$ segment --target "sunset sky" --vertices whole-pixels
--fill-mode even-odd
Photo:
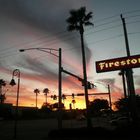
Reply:
[[[82,64],[80,40],[78,32],[68,32],[66,20],[69,16],[69,11],[72,9],[77,9],[82,6],[86,6],[87,12],[93,12],[93,17],[91,21],[94,23],[94,27],[85,27],[85,44],[87,63],[87,69],[88,81],[92,82],[97,86],[95,89],[89,90],[89,93],[107,92],[108,91],[106,87],[109,84],[111,88],[111,96],[113,101],[114,101],[123,96],[123,90],[121,77],[118,75],[118,71],[102,73],[96,73],[95,64],[96,61],[126,56],[125,42],[124,40],[122,22],[120,16],[121,13],[126,20],[130,50],[132,55],[140,54],[140,0],[23,0],[0,0],[0,79],[6,80],[7,85],[3,90],[6,94],[6,102],[15,104],[17,87],[12,87],[8,85],[12,77],[12,73],[14,69],[19,69],[21,74],[20,83],[20,94],[19,105],[35,106],[35,96],[34,89],[38,88],[40,91],[38,98],[38,106],[40,107],[45,100],[43,89],[48,87],[50,91],[49,96],[54,94],[58,95],[58,58],[50,54],[35,50],[27,51],[23,53],[19,52],[19,49],[36,48],[51,48],[55,49],[62,48],[62,64],[64,69],[82,78]],[[63,73],[62,76],[62,94],[83,93],[84,91],[80,82],[75,78]],[[140,68],[135,68],[133,70],[136,93],[140,95]],[[81,108],[85,107],[84,97],[75,97],[76,102],[75,107]],[[72,97],[67,97],[66,104],[67,109],[72,100]],[[51,103],[56,102],[49,98],[47,100]],[[90,96],[90,101],[97,97]],[[101,97],[108,99],[108,97],[103,96]],[[17,82],[17,77],[14,78]]]

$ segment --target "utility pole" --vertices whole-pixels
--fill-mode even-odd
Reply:
[[[131,68],[124,71],[126,71],[127,84],[129,85],[127,85],[129,94],[129,105],[131,116],[134,122],[137,118],[136,105],[135,89],[134,86],[133,73]],[[130,56],[130,52],[128,39],[126,26],[125,19],[124,17],[123,19],[122,13],[120,16],[122,21],[124,33],[125,42],[126,46],[126,52],[128,57]]]
[[[59,86],[58,84],[59,89],[58,87],[59,96],[59,100],[58,107],[59,109],[58,114],[59,112],[58,117],[58,128],[61,129],[62,129],[62,99],[61,101],[62,93],[62,57],[61,48],[59,48],[59,73],[58,78],[59,84],[58,82]]]

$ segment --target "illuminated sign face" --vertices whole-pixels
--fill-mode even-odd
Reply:
[[[140,67],[140,55],[136,55],[128,57],[123,57],[119,58],[111,59],[99,61],[96,62],[96,72],[103,72],[112,71],[124,69],[133,68]]]

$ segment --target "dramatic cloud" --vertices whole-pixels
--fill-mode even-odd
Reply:
[[[34,88],[40,88],[41,90],[46,87],[50,88],[50,89],[55,91],[55,94],[58,94],[58,58],[50,55],[43,52],[35,51],[28,51],[24,53],[20,53],[19,49],[36,47],[41,48],[41,47],[59,49],[57,48],[62,48],[62,64],[63,68],[70,72],[82,77],[82,68],[81,45],[80,38],[78,32],[67,32],[67,26],[66,19],[70,16],[69,11],[72,9],[77,9],[83,6],[87,6],[87,12],[91,11],[95,9],[96,16],[100,15],[104,18],[104,11],[108,17],[113,12],[109,12],[115,8],[111,6],[109,8],[104,6],[105,5],[95,0],[94,1],[78,0],[55,0],[55,2],[52,0],[0,0],[0,28],[1,32],[0,37],[0,66],[1,78],[2,78],[9,82],[12,76],[12,71],[15,69],[20,69],[21,73],[21,98],[26,100],[29,104],[34,99],[30,96],[28,97]],[[93,65],[96,60],[102,58],[118,56],[119,51],[115,48],[119,48],[119,44],[106,39],[107,44],[102,41],[101,45],[97,46],[92,44],[93,43],[89,44],[88,39],[92,40],[94,42],[99,42],[105,38],[114,36],[114,32],[117,33],[120,31],[113,30],[113,32],[105,31],[107,32],[101,32],[102,29],[109,28],[110,24],[106,26],[103,26],[104,20],[102,24],[97,24],[100,22],[95,22],[97,26],[94,26],[97,37],[92,30],[85,30],[86,35],[85,38],[85,47],[87,63],[88,80],[94,81],[93,77],[94,73],[92,73],[95,69]],[[84,92],[83,88],[78,80],[68,75],[63,73],[62,75],[63,87],[63,93],[80,92]],[[121,96],[123,92],[121,82],[122,84],[122,80],[116,81],[116,77],[110,75],[109,78],[97,77],[101,79],[97,80],[105,85],[110,85],[113,98]],[[90,93],[94,92],[107,91],[107,88],[103,87],[104,86],[89,91]],[[139,92],[139,86],[140,81],[138,77],[135,77],[136,91]],[[92,55],[90,49],[88,48],[89,46],[94,54],[92,62],[90,60]],[[119,12],[120,9],[115,7],[116,8],[115,14]],[[16,94],[9,93],[11,98]],[[40,96],[41,101],[43,101],[43,97]],[[138,48],[139,47],[135,48],[138,53]],[[10,92],[14,93],[16,89]],[[110,3],[114,5],[114,2]],[[136,44],[131,46],[137,46]],[[124,5],[127,7],[127,4]],[[104,7],[102,10],[102,6]],[[116,34],[117,36],[120,34]],[[121,40],[117,42],[121,42]]]
[[[79,5],[83,6],[84,2],[82,0],[77,3],[73,0],[71,1],[59,0],[55,1],[55,3],[50,0],[40,0],[42,1],[34,0],[27,1],[17,0],[13,1],[7,0],[0,0],[0,7],[1,15],[0,13],[2,23],[5,30],[3,32],[7,32],[6,36],[9,37],[5,41],[2,46],[6,49],[6,53],[10,52],[10,56],[15,54],[15,56],[20,53],[17,52],[18,48],[42,47],[57,48],[55,49],[62,48],[63,65],[67,65],[65,67],[72,72],[76,70],[81,75],[82,70],[81,45],[79,38],[78,33],[74,32],[68,33],[67,30],[67,25],[66,20],[69,16],[69,9],[75,9],[79,8]],[[52,69],[49,69],[49,67],[43,67],[43,64],[36,64],[39,62],[28,62],[26,57],[22,57],[19,55],[13,60],[7,58],[7,61],[2,63],[7,63],[8,66],[12,64],[19,66],[19,65],[16,64],[25,59],[27,64],[21,66],[28,69],[34,70],[43,74],[48,73],[47,76],[52,74],[52,78],[56,72],[52,72]],[[87,65],[89,63],[91,56],[91,52],[85,42],[85,47],[86,53]],[[32,54],[27,57],[33,57]],[[30,67],[27,68],[26,65]],[[41,37],[41,33],[43,37]],[[45,38],[45,34],[47,35]],[[11,41],[13,44],[12,46]]]

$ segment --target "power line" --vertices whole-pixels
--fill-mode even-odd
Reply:
[[[40,37],[38,39],[36,39],[31,42],[29,41],[29,42],[26,42],[22,44],[22,47],[23,45],[29,45],[29,46],[32,46],[32,43],[37,43],[39,45],[43,43],[41,39],[46,39],[46,36],[43,37]],[[114,22],[117,22],[118,20],[113,20],[113,21],[107,22],[96,26],[96,28],[104,25],[107,25]],[[48,40],[47,41],[45,40],[44,44],[46,42],[51,42],[51,44],[56,43],[56,39],[53,39],[51,38],[51,40]],[[68,36],[68,39],[71,39],[72,37],[70,37]],[[11,47],[5,49],[4,50],[6,50],[6,49],[11,49]],[[57,33],[58,35],[59,33],[64,33],[64,32],[59,32],[59,33]],[[66,35],[64,36],[66,38],[67,37]],[[37,41],[41,41],[41,42],[37,42]],[[110,27],[111,29],[112,27]],[[52,43],[51,41],[53,41]],[[20,44],[17,44],[20,45]],[[33,42],[33,41],[35,41]],[[104,29],[103,29],[104,30]],[[2,50],[3,51],[3,50]]]
[[[55,33],[56,36],[58,37],[57,35],[59,35],[59,38],[60,36],[63,37],[63,36],[60,35],[64,35],[65,38],[68,33],[66,31],[60,31],[60,32]],[[22,44],[22,45],[25,45],[29,43],[33,43],[33,41],[41,40],[42,41],[41,39],[46,39],[47,36],[46,35],[42,37],[39,37],[38,39],[33,40],[32,42],[29,41],[29,42],[25,42],[25,44]],[[104,21],[105,19],[111,19],[117,16],[118,17],[118,14],[116,15],[100,19],[100,21]],[[96,26],[96,28],[110,23],[112,23],[118,20],[115,20],[105,23]],[[128,12],[125,12],[125,14],[128,13],[130,14],[131,13],[137,12],[140,11],[140,10],[128,11]],[[47,43],[49,41],[55,40],[51,38],[51,40],[47,40]],[[132,16],[128,16],[128,17],[132,17]],[[96,20],[95,22],[97,22]],[[138,15],[137,15],[138,16]],[[134,16],[133,16],[134,17]],[[65,35],[66,34],[66,35]],[[19,45],[20,45],[20,44]],[[8,48],[7,48],[8,49]],[[10,49],[10,48],[9,49]]]
[[[48,46],[53,45],[59,42],[55,39],[48,40],[44,42],[42,42],[42,37],[40,37],[36,40],[35,38],[34,41],[30,42],[31,41],[28,41],[22,44],[18,44],[17,46],[22,46],[22,47],[26,45],[33,46],[33,45],[37,45],[42,46],[43,44],[46,45],[50,45]],[[100,30],[94,31],[90,33],[85,34],[85,35],[89,35],[95,33],[107,30],[118,27],[118,26],[122,26],[121,25],[120,23],[119,25],[117,25],[105,28]],[[114,19],[116,20],[113,20],[109,22],[104,23],[96,26],[96,28],[99,27],[104,27],[102,26],[107,25],[111,23],[119,21],[117,20],[119,19]],[[17,48],[10,47],[2,49],[0,53],[2,54],[0,55],[4,55],[2,53],[2,51],[7,51],[8,49],[8,51],[12,49],[13,50],[14,48],[14,50]],[[62,41],[71,40],[69,39],[74,39],[74,37],[72,36],[66,36],[65,34],[65,39],[62,39]],[[127,24],[130,24],[140,22],[140,21],[134,21],[130,22],[127,22]],[[43,39],[46,39],[46,36],[44,36]],[[58,34],[61,33],[65,33],[63,32],[59,32]],[[108,17],[108,18],[112,18],[113,17]],[[131,17],[133,16],[129,16],[127,17]],[[136,10],[139,11],[140,11],[140,10]],[[138,16],[137,14],[136,16]],[[116,16],[112,16],[114,17]],[[77,37],[76,35],[75,37]],[[8,53],[10,53],[9,51]],[[38,42],[39,41],[41,42]]]
[[[96,41],[92,42],[87,43],[89,44],[95,44],[105,41],[113,39],[118,38],[122,36],[122,34],[121,34],[107,38]],[[5,57],[8,58],[6,57],[11,57],[17,55],[20,55],[18,54],[17,53],[16,51],[16,53],[13,51],[11,51],[15,53],[13,53],[12,54],[1,57],[0,56],[0,60],[5,59]],[[76,49],[80,49],[77,47],[73,47],[71,48],[65,49],[62,51],[71,51]],[[131,35],[140,34],[140,32],[129,32],[128,35]],[[44,57],[46,55],[38,57],[36,59]]]

